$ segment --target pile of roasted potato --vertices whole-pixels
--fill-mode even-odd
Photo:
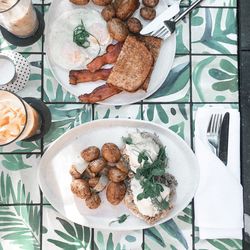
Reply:
[[[71,185],[71,189],[74,194],[78,197],[85,200],[86,205],[91,209],[94,209],[100,206],[101,202],[99,194],[102,191],[106,188],[106,195],[107,199],[112,205],[116,205],[120,203],[123,199],[126,193],[126,187],[125,180],[127,179],[129,171],[128,165],[126,161],[123,157],[118,146],[112,143],[105,143],[100,150],[97,146],[91,146],[85,149],[81,153],[81,158],[88,164],[86,168],[83,173],[79,173],[73,164],[70,169],[70,173],[73,178]]]
[[[106,6],[102,10],[101,14],[106,22],[107,20],[108,30],[112,38],[120,42],[124,42],[130,31],[133,34],[139,33],[142,29],[142,25],[139,19],[132,17],[134,13],[140,6],[140,0],[92,0],[93,3],[100,6]],[[156,12],[155,8],[159,2],[159,0],[141,0],[144,6],[140,8],[140,13],[141,17],[145,20],[152,20],[156,17]],[[90,0],[70,0],[73,4],[83,5],[87,4]]]

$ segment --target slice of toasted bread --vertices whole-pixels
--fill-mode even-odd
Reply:
[[[141,88],[146,91],[148,87],[149,81],[150,83],[150,79],[154,66],[154,65],[158,57],[160,51],[162,40],[162,39],[156,37],[148,36],[139,36],[139,40],[143,42],[145,42],[144,43],[151,53],[154,59],[154,64],[153,64],[149,73]]]
[[[142,86],[150,71],[154,61],[153,57],[149,50],[144,43],[134,36],[128,36],[124,43],[121,51],[108,79],[107,78],[107,83],[112,85],[122,90],[130,92],[134,92]]]

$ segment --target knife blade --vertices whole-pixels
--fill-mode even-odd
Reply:
[[[180,9],[179,5],[179,1],[177,1],[169,7],[164,11],[157,17],[142,29],[140,33],[141,35],[145,35],[148,34],[153,31],[157,30],[162,27],[164,19],[165,20],[169,20],[179,13]]]
[[[219,159],[226,165],[227,165],[228,157],[228,144],[229,128],[230,116],[229,112],[226,112],[223,118],[223,119],[220,131],[219,148]]]

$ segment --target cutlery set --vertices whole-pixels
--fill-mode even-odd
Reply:
[[[179,15],[173,18],[175,19],[171,20],[166,20],[169,15],[170,11],[174,12],[177,5],[179,9],[179,3],[174,4],[161,14],[144,28],[142,30],[140,33],[143,35],[146,35],[153,36],[161,38],[165,40],[172,34],[175,32],[176,28],[176,24],[181,20],[189,13],[199,4],[204,0],[196,0],[194,3]]]
[[[229,112],[227,112],[223,115],[224,114],[212,114],[208,125],[207,132],[207,139],[213,153],[217,156],[218,156],[221,161],[226,165],[227,165],[228,153],[228,143],[229,127],[229,123],[230,117]]]

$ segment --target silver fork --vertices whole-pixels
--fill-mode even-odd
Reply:
[[[199,3],[203,1],[204,0],[197,0],[189,7],[178,16],[176,17],[172,20],[167,20],[163,22],[163,26],[157,30],[153,31],[148,34],[147,35],[159,37],[163,39],[165,39],[168,37],[175,31],[176,27],[176,23],[181,20],[185,16],[196,7]]]
[[[223,115],[221,114],[212,114],[211,116],[207,130],[207,138],[212,150],[214,154],[218,155],[219,151],[219,138],[222,121],[223,119]]]

